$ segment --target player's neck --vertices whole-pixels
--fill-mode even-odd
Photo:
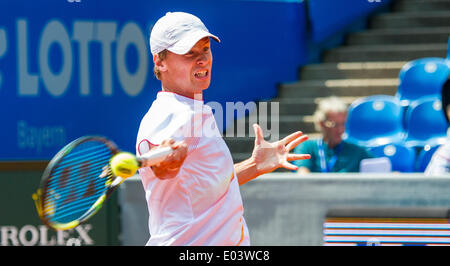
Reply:
[[[186,92],[182,90],[172,89],[165,88],[163,85],[162,90],[162,91],[167,92],[175,93],[176,94],[189,98],[196,100],[202,101],[203,100],[203,96],[202,92]]]

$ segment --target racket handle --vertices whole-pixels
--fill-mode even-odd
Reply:
[[[170,147],[160,147],[162,148],[157,148],[138,157],[138,160],[143,164],[145,163],[146,166],[151,166],[156,164],[162,161],[166,158],[166,156],[172,153],[173,149]]]

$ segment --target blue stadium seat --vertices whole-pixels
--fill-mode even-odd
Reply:
[[[448,124],[442,111],[442,105],[439,98],[431,97],[427,97],[415,101],[410,104],[405,115],[406,134],[405,139],[406,146],[419,147],[423,147],[427,145],[433,146],[442,144],[445,141]]]
[[[421,149],[417,157],[417,164],[416,171],[419,172],[424,172],[430,161],[432,157],[436,150],[440,147],[439,145],[433,146],[426,145],[426,146]]]
[[[386,157],[390,159],[392,167],[392,171],[405,172],[414,172],[416,159],[416,153],[414,148],[408,147],[401,143],[393,143],[389,144],[373,147],[369,149],[375,157]]]
[[[428,58],[423,58],[411,61],[404,65],[400,71],[399,76],[399,84],[396,95],[402,102],[403,105],[407,105],[412,101],[416,100],[422,97],[430,96],[434,96],[438,97],[443,84],[450,73],[450,61],[443,58],[437,58],[432,57]]]
[[[404,136],[403,125],[402,127],[403,111],[399,99],[393,96],[387,95],[375,95],[358,99],[349,106],[345,137],[350,142],[368,147],[379,146],[389,143],[398,142],[402,140]]]

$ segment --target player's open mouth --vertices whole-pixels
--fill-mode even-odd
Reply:
[[[195,73],[194,72],[194,76],[199,79],[204,79],[208,77],[209,73],[209,71],[207,70],[201,70],[203,71],[199,71]]]

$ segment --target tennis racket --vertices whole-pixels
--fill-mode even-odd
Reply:
[[[100,210],[103,204],[112,193],[126,178],[115,176],[111,170],[110,163],[114,156],[121,155],[126,153],[119,150],[114,142],[104,137],[96,136],[86,136],[75,140],[68,144],[57,153],[49,163],[43,174],[40,185],[33,197],[39,216],[44,224],[55,230],[67,230],[75,227],[89,219]],[[127,153],[127,158],[135,159],[136,167],[132,167],[128,176],[133,176],[145,160],[147,166],[157,164],[173,151],[170,147],[162,147],[144,154],[140,157]]]

